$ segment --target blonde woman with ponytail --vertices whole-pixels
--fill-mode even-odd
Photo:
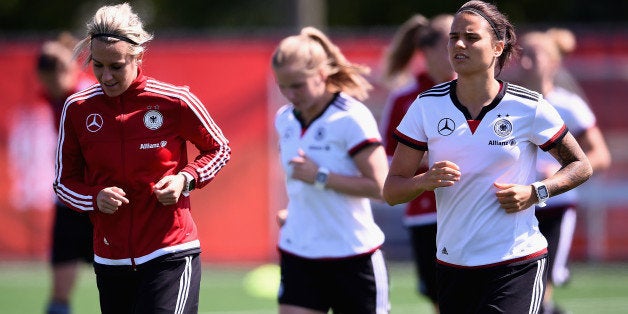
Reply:
[[[381,250],[385,235],[373,220],[369,199],[381,199],[381,191],[388,168],[386,157],[374,117],[361,101],[367,98],[371,86],[365,77],[369,72],[368,67],[350,62],[325,34],[313,27],[305,27],[299,34],[287,37],[281,41],[272,56],[271,64],[278,87],[289,103],[278,110],[275,125],[279,140],[281,163],[285,171],[288,196],[287,217],[282,222],[278,246],[281,256],[281,285],[278,298],[280,314],[326,313],[330,310],[345,313],[389,313],[387,270]]]

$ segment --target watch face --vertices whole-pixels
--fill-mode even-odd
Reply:
[[[546,186],[539,186],[537,190],[539,195],[539,198],[544,199],[549,197],[549,195]]]
[[[324,173],[319,173],[321,172],[317,173],[316,180],[318,182],[325,183],[327,179],[327,177],[328,175]]]

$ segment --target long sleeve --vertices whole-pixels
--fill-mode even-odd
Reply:
[[[93,211],[95,208],[95,203],[97,192],[104,187],[87,186],[84,182],[84,178],[86,163],[82,154],[77,135],[71,122],[67,118],[66,120],[68,107],[67,104],[62,114],[58,138],[56,156],[54,190],[60,200],[71,208],[78,211]]]
[[[192,93],[182,98],[183,102],[182,123],[181,122],[183,136],[199,150],[199,155],[194,158],[194,160],[184,167],[183,171],[192,174],[196,181],[196,188],[201,188],[209,183],[226,164],[230,160],[231,150],[229,146],[229,142],[219,127],[210,116],[205,107]]]

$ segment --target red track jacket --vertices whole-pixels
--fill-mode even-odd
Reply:
[[[185,171],[195,178],[197,188],[201,188],[209,183],[230,158],[228,142],[203,105],[187,88],[170,85],[144,76],[140,70],[137,77],[128,90],[118,97],[107,97],[98,84],[67,98],[63,109],[57,150],[54,189],[60,200],[75,210],[89,212],[94,228],[94,244],[95,262],[107,265],[137,265],[170,253],[201,251],[197,230],[191,215],[189,197],[182,195],[176,205],[166,206],[159,203],[151,187],[164,176]],[[101,189],[117,185],[126,192],[130,203],[121,206],[115,214],[105,214],[99,211],[96,204],[96,197]],[[200,152],[193,162],[188,163],[186,141],[192,142]]]

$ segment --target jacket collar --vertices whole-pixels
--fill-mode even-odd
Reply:
[[[133,93],[135,91],[140,91],[144,89],[146,85],[147,77],[143,75],[143,71],[141,67],[138,67],[138,73],[136,78],[131,84],[129,87],[122,95],[129,93]]]
[[[136,77],[132,83],[129,86],[123,93],[117,96],[113,97],[106,97],[109,99],[114,100],[126,97],[131,95],[135,95],[139,93],[144,90],[145,86],[146,88],[147,77],[143,75],[143,71],[141,67],[138,67],[138,72]]]

